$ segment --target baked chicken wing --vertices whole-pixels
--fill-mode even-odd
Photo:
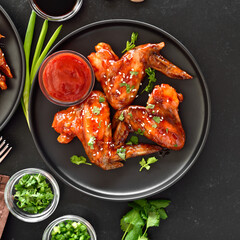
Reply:
[[[55,115],[52,126],[59,134],[58,141],[61,143],[69,143],[76,135],[82,143],[86,153],[89,157],[90,161],[105,170],[118,168],[123,166],[122,160],[133,157],[152,153],[160,151],[162,148],[156,145],[143,144],[139,144],[131,146],[126,145],[122,142],[114,143],[112,137],[112,129],[110,121],[110,110],[104,94],[99,91],[92,91],[89,97],[82,103],[59,112]]]
[[[183,129],[182,124],[178,112],[178,108],[179,104],[183,99],[183,94],[177,93],[175,89],[167,84],[161,84],[161,86],[157,85],[153,90],[153,91],[150,95],[147,103],[147,107],[137,106],[130,106],[126,109],[120,110],[115,114],[113,121],[113,127],[116,128],[114,135],[114,140],[116,143],[125,141],[130,131],[134,131],[140,133],[161,146],[170,149],[175,150],[179,150],[184,147],[185,141],[185,133]]]
[[[148,44],[140,45],[127,52],[119,59],[108,44],[104,43],[99,43],[95,48],[96,52],[91,53],[88,58],[94,70],[96,78],[100,82],[103,89],[109,102],[114,109],[121,109],[130,105],[136,96],[141,82],[145,75],[145,69],[151,67],[161,72],[171,78],[188,79],[193,78],[189,74],[179,68],[166,59],[160,54],[160,50],[165,46],[164,42],[156,44]]]

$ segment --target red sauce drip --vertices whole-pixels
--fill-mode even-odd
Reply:
[[[43,72],[43,83],[46,90],[51,97],[60,101],[65,102],[74,102],[84,97],[89,90],[91,86],[91,70],[87,63],[79,56],[75,55],[71,53],[63,53],[58,55],[57,55],[50,60],[47,64]]]

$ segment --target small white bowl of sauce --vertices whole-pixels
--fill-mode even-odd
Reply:
[[[65,0],[61,1],[57,0],[29,0],[30,5],[32,8],[36,13],[36,14],[45,19],[47,19],[51,21],[64,21],[69,19],[75,15],[79,10],[82,6],[83,0]]]

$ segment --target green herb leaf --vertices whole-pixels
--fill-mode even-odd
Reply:
[[[156,123],[160,123],[161,122],[161,118],[157,116],[154,116],[153,119]]]
[[[176,145],[175,143],[174,147],[178,147],[177,143]]]
[[[100,108],[99,108],[95,106],[94,105],[92,112],[94,113],[92,114],[99,115],[100,113]]]
[[[151,104],[148,104],[146,107],[146,109],[154,109],[155,105]]]
[[[101,124],[102,120],[101,121],[100,119],[98,128],[101,128]]]
[[[101,96],[99,98],[99,103],[101,103],[105,102],[105,98]]]
[[[134,145],[138,144],[138,137],[137,136],[133,136],[129,139],[131,140],[127,142],[126,145],[131,145],[136,144]]]
[[[79,165],[81,164],[92,165],[91,163],[88,163],[86,158],[82,156],[77,157],[79,156],[76,155],[73,155],[70,159],[72,163]]]
[[[146,228],[148,229],[149,227],[158,226],[159,226],[160,220],[160,216],[159,212],[155,211],[151,211],[148,213],[147,224]]]
[[[133,76],[137,76],[138,74],[138,72],[136,71],[130,71],[130,75]]]
[[[88,146],[90,146],[90,149],[94,149],[94,146],[93,146],[95,142],[96,138],[93,136],[91,137],[90,138],[90,139],[88,143]]]
[[[109,128],[111,125],[111,123],[109,123],[107,127]]]
[[[158,161],[159,160],[155,157],[151,157],[147,159],[147,160],[146,162],[144,158],[142,158],[142,160],[138,163],[142,166],[141,167],[139,171],[141,172],[143,168],[147,169],[148,171],[150,168],[149,164],[152,164]]]
[[[132,91],[135,87],[136,86],[131,86],[125,82],[121,83],[120,82],[120,87],[121,87],[125,86],[126,88],[126,92],[129,93],[131,92],[129,91]]]
[[[157,125],[155,124],[152,125],[153,128],[157,128]]]
[[[131,35],[131,42],[127,41],[126,44],[126,48],[121,52],[123,53],[132,49],[136,46],[135,43],[136,42],[138,37],[138,33],[133,32]]]
[[[132,113],[128,113],[128,115],[132,118],[133,117]]]
[[[123,110],[118,118],[120,121],[123,121],[124,119]]]
[[[161,208],[165,208],[168,207],[171,202],[172,201],[167,200],[163,200],[161,199],[159,200],[150,200],[149,203],[153,206],[154,206],[159,209]]]
[[[139,128],[137,132],[134,133],[141,135],[144,135],[144,131],[143,131]]]
[[[168,133],[168,128],[166,128],[166,133]]]
[[[117,149],[117,153],[121,159],[125,160],[126,158],[126,148],[125,150],[122,146],[121,148]]]
[[[156,82],[155,71],[154,69],[149,68],[144,71],[146,72],[148,76],[149,82],[147,86],[145,88],[141,93],[145,92],[143,91],[150,92],[151,92],[153,88],[153,83]]]

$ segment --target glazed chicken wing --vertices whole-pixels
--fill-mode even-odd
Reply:
[[[89,157],[90,161],[105,170],[118,168],[123,166],[122,160],[133,157],[152,153],[160,151],[162,148],[156,145],[141,144],[130,146],[124,145],[124,142],[114,143],[112,137],[112,129],[110,121],[110,110],[107,101],[102,99],[106,99],[105,95],[99,91],[92,91],[91,95],[82,103],[59,112],[55,115],[52,127],[60,134],[57,140],[61,143],[69,143],[76,135],[82,143],[86,153]]]
[[[134,131],[139,132],[151,140],[163,147],[174,150],[179,150],[184,147],[185,141],[185,135],[178,112],[178,108],[179,104],[183,99],[182,94],[177,93],[176,90],[167,84],[161,84],[161,86],[157,85],[153,91],[150,95],[147,103],[147,107],[137,106],[129,106],[128,108],[119,111],[115,114],[113,122],[113,127],[116,127],[116,130],[114,134],[114,140],[116,143],[120,142],[125,141],[130,131]],[[124,117],[123,121],[118,120],[120,115]]]
[[[133,49],[127,52],[119,59],[108,44],[104,43],[99,43],[95,48],[96,52],[91,53],[88,58],[92,65],[97,79],[100,82],[109,102],[114,109],[121,109],[131,104],[131,102],[135,99],[141,82],[145,75],[145,69],[151,67],[161,72],[171,78],[188,79],[192,78],[189,74],[174,65],[160,54],[160,50],[165,46],[164,42],[156,44],[148,44],[140,45]]]

